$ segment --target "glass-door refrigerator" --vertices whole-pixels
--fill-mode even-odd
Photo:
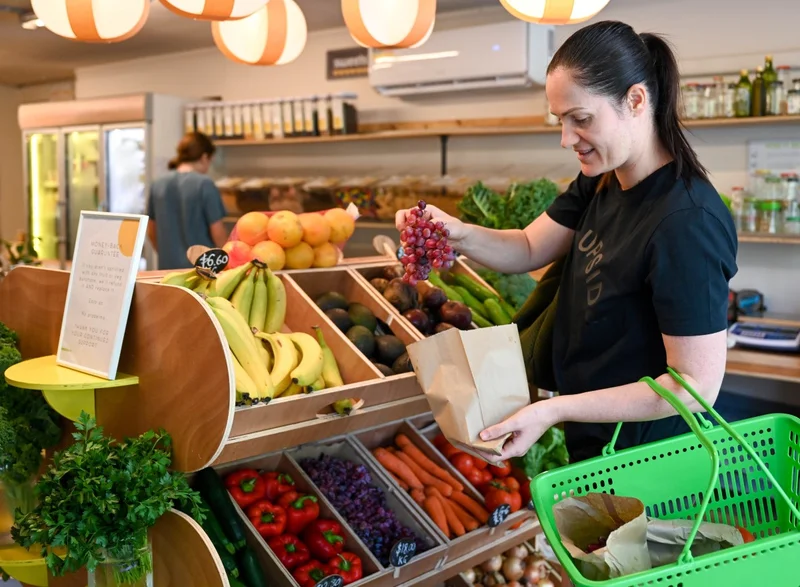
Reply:
[[[81,210],[98,210],[122,213],[146,214],[149,185],[154,178],[167,171],[166,165],[183,133],[185,99],[154,94],[138,95],[55,103],[28,104],[20,107],[19,118],[25,141],[25,180],[30,234],[39,257],[45,261],[58,261],[60,267],[66,268],[72,258]],[[146,241],[141,269],[154,269],[157,265],[157,256],[150,243]]]

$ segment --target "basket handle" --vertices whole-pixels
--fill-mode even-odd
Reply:
[[[672,406],[687,423],[711,456],[712,468],[709,486],[704,495],[699,512],[678,561],[678,564],[687,564],[692,562],[691,548],[707,511],[714,488],[718,481],[719,473],[719,457],[716,449],[703,430],[713,426],[699,414],[694,414],[670,391],[650,377],[644,377],[640,381],[646,382],[654,391]],[[764,473],[778,493],[783,499],[796,519],[800,520],[800,510],[796,507],[761,459],[747,441],[697,392],[672,368],[668,367],[667,371],[730,436],[739,443]],[[603,450],[604,457],[614,454],[614,448],[623,423],[618,423],[611,441]]]

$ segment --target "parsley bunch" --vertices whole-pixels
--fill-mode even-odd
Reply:
[[[141,579],[152,569],[152,559],[144,548],[147,542],[147,530],[168,510],[176,505],[189,510],[201,523],[204,517],[201,510],[199,494],[191,490],[183,474],[170,471],[172,440],[165,431],[149,431],[138,437],[117,442],[105,436],[92,417],[84,413],[75,425],[74,444],[55,455],[52,463],[35,488],[40,502],[35,509],[24,515],[18,512],[12,532],[13,539],[24,547],[40,545],[48,566],[56,577],[85,567],[92,572],[100,562],[130,560],[131,564],[114,566],[120,583],[132,583]],[[67,551],[63,560],[53,552],[53,548]]]

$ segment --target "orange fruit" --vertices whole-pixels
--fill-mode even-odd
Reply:
[[[292,248],[302,241],[303,235],[303,228],[298,219],[297,215],[290,211],[285,210],[276,213],[271,218],[267,229],[267,233],[269,240],[274,241],[285,249]]]
[[[285,250],[286,260],[285,268],[289,269],[307,269],[311,267],[314,261],[314,250],[308,243],[300,242],[299,244]]]
[[[251,246],[266,239],[268,234],[269,216],[260,212],[249,212],[240,217],[236,224],[237,239]]]
[[[333,243],[338,244],[344,243],[353,235],[355,228],[355,220],[344,209],[338,208],[334,208],[325,213],[324,218],[330,227],[331,231],[329,240]]]
[[[271,241],[263,241],[252,247],[252,254],[254,258],[266,263],[270,270],[275,271],[281,270],[285,266],[286,260],[286,255],[284,249],[276,243]]]
[[[334,267],[338,264],[339,251],[336,246],[328,242],[314,248],[314,254],[313,267],[322,268]]]
[[[306,213],[300,215],[298,218],[303,230],[303,241],[314,247],[319,246],[329,241],[331,231],[330,227],[323,217],[323,216],[317,213]]]

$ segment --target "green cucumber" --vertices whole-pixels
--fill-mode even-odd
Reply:
[[[479,283],[467,275],[459,273],[452,273],[453,277],[457,284],[465,288],[476,298],[483,302],[491,298],[498,298],[497,294]]]
[[[499,303],[496,298],[491,298],[484,301],[484,307],[488,313],[492,322],[497,325],[505,325],[511,323],[511,317],[507,315]]]
[[[235,558],[232,554],[216,545],[215,548],[220,558],[227,575],[233,578],[238,578],[240,574]]]
[[[488,320],[481,316],[477,312],[473,312],[472,317],[473,322],[480,328],[487,328],[496,326]]]
[[[504,311],[508,316],[512,318],[516,315],[517,311],[507,302],[500,297],[499,302]]]
[[[230,587],[247,587],[245,584],[235,578],[229,576],[228,578]]]
[[[465,304],[473,311],[473,315],[478,313],[483,319],[488,319],[487,313],[481,302],[470,293],[465,287],[458,285],[452,287],[454,288],[463,299]]]
[[[225,534],[214,512],[208,504],[204,503],[206,511],[206,517],[202,527],[210,539],[212,543],[220,549],[224,549],[230,554],[234,554],[237,550]]]
[[[249,547],[239,553],[238,559],[241,581],[249,587],[267,587],[267,582],[262,569],[254,553]]]
[[[237,550],[245,546],[246,540],[243,526],[233,501],[230,496],[219,475],[213,468],[208,467],[198,472],[195,477],[196,488],[217,517],[222,530]]]

